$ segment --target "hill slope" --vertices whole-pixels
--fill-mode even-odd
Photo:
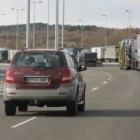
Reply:
[[[86,48],[90,48],[94,46],[104,46],[105,30],[103,27],[91,26],[84,26],[83,42],[83,46]],[[14,26],[1,26],[0,29],[0,47],[8,48],[10,49],[14,49],[16,45],[16,25],[12,25]],[[66,25],[65,28],[64,43],[65,47],[79,47],[81,43],[81,26],[74,26]],[[128,29],[113,29],[108,28],[107,31],[107,45],[117,45],[119,41],[120,41],[125,38],[128,38]],[[47,25],[42,23],[37,23],[36,26],[36,33],[35,37],[36,39],[35,44],[35,48],[44,48],[46,47],[47,29]],[[20,49],[25,47],[26,43],[26,25],[19,25],[19,47]],[[54,47],[55,31],[55,27],[56,26],[52,25],[50,27],[49,42],[50,49]],[[135,28],[131,29],[131,37],[135,37],[140,31],[140,29],[137,28],[133,29]],[[30,45],[32,45],[32,32],[33,26],[31,23],[31,28],[30,41],[31,39]],[[60,45],[61,47],[61,25],[60,27],[60,34],[59,39]]]

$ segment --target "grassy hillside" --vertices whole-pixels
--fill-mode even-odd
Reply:
[[[91,26],[84,26],[83,45],[86,48],[90,48],[94,46],[104,46],[104,42],[105,30],[103,27]],[[14,26],[15,25],[11,26],[1,26],[0,29],[0,47],[9,48],[14,49],[16,45],[16,25]],[[78,47],[80,46],[81,38],[81,26],[74,26],[66,25],[65,28],[65,32],[64,41],[65,47]],[[117,45],[119,41],[120,41],[125,38],[128,38],[128,29],[120,29],[108,28],[107,31],[107,45]],[[36,37],[35,47],[38,48],[45,48],[46,46],[47,30],[47,26],[46,24],[38,23],[36,25],[36,32],[35,39]],[[20,49],[25,47],[26,41],[26,26],[24,25],[19,25],[19,47]],[[54,48],[55,30],[55,26],[51,24],[50,29],[49,40],[49,44],[50,48]],[[131,29],[131,37],[135,37],[140,31],[140,29],[136,28],[132,28],[134,29]],[[31,39],[30,45],[32,45],[32,30],[33,26],[31,23],[31,28],[30,41]],[[61,45],[61,25],[60,28],[60,38],[59,36],[60,43],[60,47]]]

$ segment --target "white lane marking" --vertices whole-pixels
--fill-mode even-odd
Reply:
[[[96,91],[99,87],[96,87],[92,89],[92,91]]]
[[[108,81],[112,80],[110,79],[112,78],[108,78]]]
[[[20,123],[13,126],[10,128],[16,128],[25,124],[36,119],[37,119],[37,117],[33,117],[29,119]]]
[[[103,84],[107,84],[107,81],[106,81],[104,82],[103,83]]]

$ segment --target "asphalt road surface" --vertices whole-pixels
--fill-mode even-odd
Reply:
[[[0,95],[0,140],[139,140],[140,138],[140,72],[136,72],[119,70],[117,67],[100,67],[98,68],[90,68],[86,71],[83,74],[87,83],[86,98],[86,109],[84,113],[80,113],[75,117],[68,117],[66,113],[66,108],[46,108],[48,107],[41,108],[33,107],[29,107],[29,111],[25,113],[21,113],[17,112],[16,116],[12,117],[6,117],[4,113],[3,99]]]

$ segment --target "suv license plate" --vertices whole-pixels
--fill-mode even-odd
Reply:
[[[28,77],[27,80],[28,83],[48,83],[48,78],[44,77],[45,78],[40,77],[42,78],[36,77]]]

